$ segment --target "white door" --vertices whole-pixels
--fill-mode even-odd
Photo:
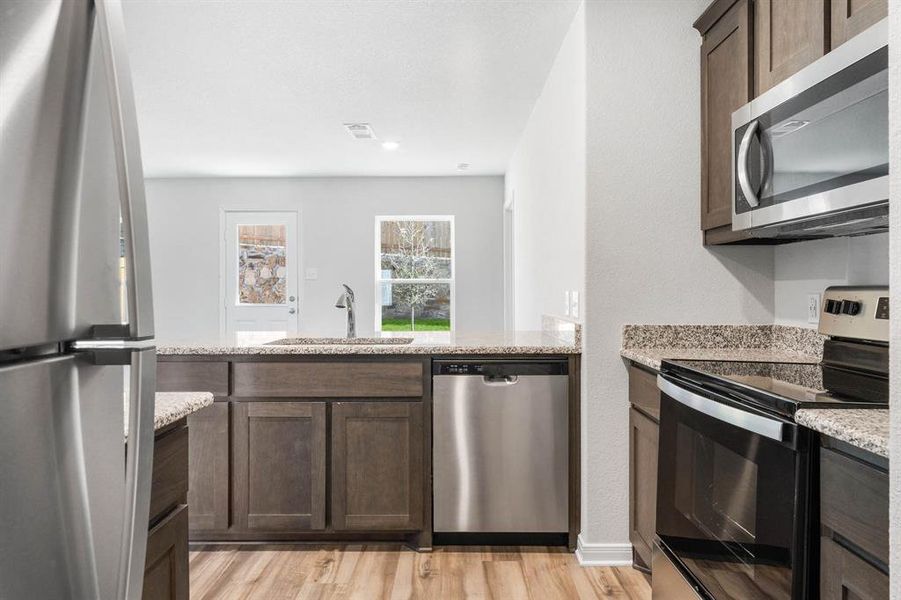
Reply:
[[[296,334],[298,327],[298,214],[294,212],[267,212],[227,211],[225,215],[224,256],[224,326],[226,334],[240,342],[263,342]]]

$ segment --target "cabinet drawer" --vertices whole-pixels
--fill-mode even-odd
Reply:
[[[191,392],[195,391],[210,392],[218,396],[227,396],[229,392],[228,385],[228,362],[181,361],[175,362],[157,361],[157,392]]]
[[[657,386],[656,375],[636,367],[632,366],[629,370],[629,400],[632,405],[659,422],[660,404],[660,392]]]
[[[276,397],[315,398],[335,397],[339,398],[356,397],[420,397],[423,393],[423,367],[421,362],[311,362],[307,363],[233,363],[234,387],[233,396],[246,397]]]
[[[142,596],[143,600],[185,600],[189,599],[188,540],[188,506],[182,504],[151,530],[148,535]]]
[[[182,426],[155,439],[154,445],[150,508],[149,514],[151,524],[174,506],[185,503],[188,487],[188,427]]]
[[[887,565],[889,557],[889,489],[888,474],[874,467],[834,451],[824,448],[821,453],[821,522],[825,525]]]

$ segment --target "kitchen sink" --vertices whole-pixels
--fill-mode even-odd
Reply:
[[[413,337],[358,337],[354,338],[338,337],[298,337],[296,338],[283,338],[269,342],[265,345],[402,345],[412,343]]]

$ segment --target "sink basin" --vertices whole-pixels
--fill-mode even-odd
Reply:
[[[333,337],[299,337],[297,338],[284,338],[269,342],[265,345],[402,345],[412,343],[413,337],[397,337],[371,338],[359,337],[355,338]]]

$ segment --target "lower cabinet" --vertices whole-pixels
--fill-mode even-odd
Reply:
[[[326,470],[326,405],[322,402],[276,402],[251,401],[233,403],[233,507],[234,527],[240,531],[278,531],[282,532],[320,530],[325,528]]]
[[[888,600],[890,596],[888,570],[889,556],[889,476],[887,460],[830,440],[825,438],[820,454],[820,519],[821,523],[820,584],[820,597],[824,600]]]
[[[886,600],[890,597],[889,586],[889,576],[828,537],[821,537],[821,587],[820,592],[822,600]]]
[[[650,567],[656,520],[656,499],[659,425],[640,411],[630,408],[630,539],[637,557],[645,567]]]
[[[335,530],[416,530],[421,528],[423,523],[423,466],[424,452],[423,407],[421,402],[337,402],[332,405],[332,483],[331,487],[332,509],[332,525]]]
[[[219,401],[193,414],[188,417],[189,449],[189,470],[188,503],[190,507],[189,524],[190,531],[226,530],[229,525],[229,410],[228,402]]]
[[[148,536],[142,596],[142,600],[187,600],[189,596],[188,543],[188,505],[181,505],[150,530]]]
[[[656,381],[656,374],[634,366],[629,367],[630,428],[629,432],[629,492],[630,496],[629,513],[629,528],[635,565],[649,570],[656,527],[657,474],[658,452],[660,396]]]

